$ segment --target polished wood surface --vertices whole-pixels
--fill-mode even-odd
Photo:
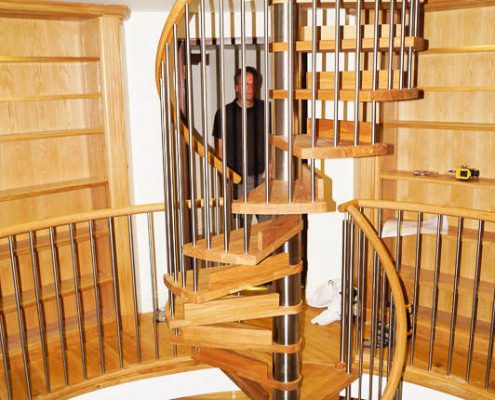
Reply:
[[[0,3],[0,12],[8,14],[17,14],[37,16],[41,15],[58,17],[92,17],[104,15],[113,15],[125,18],[129,16],[130,10],[125,6],[113,5],[115,6],[104,6],[92,4],[77,3],[37,0],[33,1],[27,0],[2,0]]]
[[[380,102],[390,102],[410,100],[415,100],[421,98],[422,92],[417,89],[380,89],[376,90],[359,90],[359,102],[366,102],[375,101]],[[316,100],[331,101],[334,97],[334,91],[327,89],[318,89],[316,93]],[[311,89],[295,89],[295,100],[311,100]],[[339,99],[342,101],[354,101],[355,95],[354,90],[341,90],[339,92]],[[288,95],[287,90],[279,89],[275,90],[271,90],[270,95],[272,99],[279,100],[286,99]]]
[[[296,274],[302,271],[302,264],[290,266],[288,260],[288,256],[285,252],[267,258],[255,266],[228,266],[212,267],[205,269],[201,269],[198,274],[198,288],[196,292],[193,289],[193,276],[192,271],[188,271],[186,281],[186,286],[182,288],[182,276],[179,274],[176,281],[171,275],[165,275],[165,283],[168,289],[178,296],[179,296],[190,302],[200,303],[218,298],[244,290],[253,286],[261,285],[284,277]]]
[[[248,201],[236,200],[232,203],[232,212],[239,214],[279,215],[292,214],[305,214],[325,212],[329,210],[329,205],[324,196],[324,186],[322,180],[316,177],[315,181],[316,191],[316,196],[315,201],[311,201],[309,182],[307,179],[299,179],[294,182],[292,202],[288,203],[288,186],[287,182],[276,180],[270,180],[270,188],[269,203],[265,202],[265,183],[261,184],[248,194]]]
[[[293,152],[294,156],[303,159],[321,159],[344,158],[356,158],[378,156],[389,154],[389,146],[385,143],[372,145],[365,143],[361,143],[357,145],[350,141],[340,141],[338,146],[333,146],[333,139],[327,138],[317,138],[315,147],[312,147],[312,140],[310,135],[298,135],[294,138],[293,145]],[[270,138],[273,145],[283,150],[288,150],[288,143],[286,138],[277,135]]]
[[[301,231],[302,227],[302,221],[299,216],[284,216],[273,220],[251,225],[249,232],[248,241],[249,245],[247,254],[244,251],[244,229],[238,229],[230,232],[229,251],[225,252],[224,247],[223,234],[212,236],[211,248],[207,248],[205,239],[197,240],[195,247],[192,243],[184,245],[183,249],[186,256],[212,261],[232,264],[253,265],[257,264],[281,246],[281,245]],[[277,232],[278,236],[270,235],[270,241],[263,240],[263,235],[266,235],[274,231]]]

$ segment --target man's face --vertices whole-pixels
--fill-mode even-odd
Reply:
[[[247,72],[245,77],[246,85],[245,93],[246,97],[246,102],[249,103],[253,102],[256,90],[254,77],[252,73],[248,72]],[[242,101],[242,77],[239,77],[239,82],[235,84],[236,99],[237,98],[241,103]]]

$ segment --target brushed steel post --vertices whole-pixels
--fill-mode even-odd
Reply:
[[[114,223],[113,217],[109,217],[107,221],[108,221],[109,235],[109,242],[111,259],[111,263],[113,286],[114,305],[115,309],[117,342],[119,355],[119,364],[121,370],[123,367],[123,350],[122,348],[121,319],[119,299],[117,268],[116,263],[115,246]]]
[[[340,133],[339,128],[339,105],[340,83],[340,47],[341,33],[340,20],[341,0],[335,0],[335,40],[334,63],[335,67],[334,82],[334,109],[333,132],[333,145],[338,147],[339,141],[339,137]]]
[[[492,362],[494,345],[495,325],[495,288],[493,292],[492,313],[490,326],[490,330],[488,342],[489,344],[486,367],[484,389],[488,389],[490,382],[490,374]]]
[[[97,326],[99,343],[100,363],[101,373],[104,374],[106,369],[105,364],[103,336],[103,331],[101,310],[100,295],[98,281],[98,272],[96,251],[96,247],[94,235],[94,221],[89,219],[89,228],[90,249],[92,268],[93,282],[93,286],[95,302],[95,309]]]
[[[375,0],[374,17],[374,33],[373,56],[373,61],[372,84],[372,90],[376,91],[378,87],[378,71],[380,67],[378,58],[379,50],[379,24],[380,4],[380,0]],[[371,143],[374,144],[376,143],[377,129],[377,102],[372,100],[372,124]]]
[[[400,54],[400,65],[399,69],[400,73],[399,78],[399,89],[404,89],[404,79],[405,57],[405,34],[406,20],[407,0],[402,0],[401,17],[401,31]]]
[[[149,257],[150,263],[151,285],[152,294],[153,316],[154,341],[155,351],[155,358],[158,362],[160,355],[159,351],[158,334],[158,323],[157,319],[158,307],[158,299],[156,279],[156,261],[155,250],[154,227],[154,220],[152,212],[147,212],[148,234]]]
[[[263,3],[264,31],[264,48],[263,52],[264,62],[264,117],[265,139],[265,161],[264,159],[265,167],[265,202],[269,204],[270,190],[269,184],[270,176],[269,172],[270,152],[270,111],[269,113],[270,107],[269,88],[270,84],[269,53],[269,4],[268,0],[264,0]]]
[[[13,281],[14,290],[16,307],[18,324],[24,370],[27,394],[29,400],[32,398],[31,386],[31,382],[29,370],[28,351],[27,345],[25,328],[21,303],[20,288],[17,267],[16,256],[14,250],[14,240],[13,236],[9,236],[8,239],[9,243],[9,247],[11,270]]]
[[[478,291],[481,272],[482,258],[482,248],[483,244],[482,242],[484,226],[484,221],[480,220],[479,222],[478,229],[477,248],[476,255],[476,266],[474,279],[473,286],[473,291],[472,310],[471,314],[470,327],[469,344],[467,361],[466,374],[466,380],[469,384],[470,377],[472,357],[474,346],[474,340],[476,325],[477,314],[478,298],[479,296]]]
[[[137,359],[138,363],[141,363],[141,356],[139,322],[138,298],[137,297],[137,288],[136,271],[135,264],[134,243],[133,232],[132,215],[128,215],[129,244],[130,252],[130,259],[131,273],[132,283],[133,297],[134,319],[135,330],[136,340],[136,351]]]
[[[41,349],[43,361],[43,365],[45,377],[45,386],[48,393],[50,393],[51,389],[49,372],[48,355],[46,343],[45,324],[43,309],[40,299],[40,280],[38,272],[39,265],[38,265],[34,241],[35,233],[32,231],[29,232],[29,243],[31,260],[33,275],[33,282],[36,302]]]
[[[362,35],[361,21],[362,17],[362,0],[357,0],[356,25],[356,44],[355,67],[355,86],[354,109],[354,145],[359,145],[359,110],[360,112],[359,94],[361,83],[361,75],[360,71],[361,65]]]
[[[432,367],[435,334],[435,330],[437,311],[438,292],[438,288],[440,269],[441,243],[441,235],[442,215],[438,215],[437,218],[436,248],[435,253],[434,281],[433,286],[432,311],[431,317],[430,336],[428,362],[428,370],[431,371]]]
[[[312,39],[311,62],[312,66],[311,85],[311,144],[312,148],[316,147],[316,92],[317,88],[316,81],[316,62],[317,40],[317,0],[312,0],[312,6],[311,10],[312,16]],[[311,175],[311,201],[315,201],[316,184],[315,179],[315,165],[316,161],[313,157],[310,161]]]
[[[458,284],[459,280],[461,263],[460,262],[461,254],[462,238],[463,218],[459,216],[458,220],[458,224],[456,246],[456,250],[455,271],[453,289],[452,299],[451,318],[450,324],[449,345],[447,368],[447,375],[451,374],[452,365],[453,351],[455,336],[455,328],[457,315],[458,293]]]
[[[395,27],[394,23],[395,11],[395,0],[390,0],[390,16],[389,37],[388,60],[388,80],[387,87],[389,90],[393,89],[393,65],[394,45]]]
[[[64,327],[63,323],[64,315],[62,307],[62,301],[60,296],[59,281],[59,277],[57,255],[55,245],[55,231],[53,226],[49,228],[52,267],[54,282],[55,296],[57,308],[57,313],[59,334],[61,347],[61,355],[63,367],[64,375],[64,380],[65,386],[69,385],[67,364],[66,351],[66,347]]]
[[[411,343],[410,358],[409,362],[411,366],[414,361],[414,355],[416,339],[417,321],[417,315],[419,307],[419,282],[420,276],[421,254],[421,234],[422,212],[418,212],[417,219],[416,245],[415,252],[415,266],[414,281],[413,304],[412,326]]]
[[[73,272],[74,292],[76,301],[77,317],[79,334],[81,355],[81,362],[82,366],[83,376],[86,381],[87,378],[87,372],[86,357],[85,346],[84,333],[83,322],[82,307],[80,293],[79,283],[77,253],[77,249],[74,236],[74,223],[69,224],[70,242],[71,249],[72,267]]]

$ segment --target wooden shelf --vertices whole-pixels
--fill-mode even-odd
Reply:
[[[0,135],[0,143],[12,142],[27,141],[58,138],[65,137],[86,136],[104,134],[104,128],[96,128],[94,129],[74,129],[68,130],[50,131],[40,132],[18,133],[12,134]]]
[[[101,58],[97,57],[58,57],[38,56],[40,57],[32,56],[0,56],[0,63],[58,63],[81,62],[99,62]]]
[[[424,129],[447,130],[474,131],[491,132],[495,132],[495,124],[481,123],[444,122],[430,121],[383,121],[383,127],[388,128],[413,128]]]
[[[293,150],[293,155],[301,159],[322,159],[345,158],[355,158],[385,155],[389,154],[389,146],[386,144],[377,144],[373,145],[366,143],[362,143],[356,146],[353,142],[341,140],[338,146],[333,146],[333,140],[329,138],[317,138],[316,146],[312,148],[310,135],[297,135],[294,137]],[[272,136],[270,138],[272,144],[276,147],[288,152],[288,140],[284,136]]]
[[[198,290],[194,293],[193,286],[193,275],[192,271],[187,271],[186,282],[186,286],[182,288],[182,281],[180,273],[177,279],[177,283],[170,275],[165,275],[165,283],[168,289],[188,302],[201,303],[242,291],[250,287],[259,285],[301,272],[302,268],[302,264],[295,266],[290,266],[287,252],[265,258],[259,265],[253,266],[224,266],[201,269],[198,273]]]
[[[452,293],[453,289],[454,275],[440,272],[439,277],[439,290],[446,291]],[[400,270],[400,277],[406,282],[406,286],[411,287],[414,285],[414,266],[405,265],[401,265]],[[458,293],[470,296],[472,295],[473,285],[474,280],[470,278],[460,277],[458,283]],[[420,273],[420,286],[433,288],[434,276],[434,271],[421,268]],[[479,288],[479,296],[488,296],[488,298],[492,298],[494,291],[495,283],[491,283],[480,281]]]
[[[247,203],[243,199],[235,200],[232,204],[232,212],[238,214],[276,215],[321,213],[329,211],[329,206],[328,202],[324,200],[323,191],[323,183],[316,177],[316,200],[312,202],[310,196],[309,184],[300,179],[296,180],[293,185],[293,196],[291,204],[288,201],[288,183],[284,181],[270,180],[270,194],[268,203],[265,202],[265,183],[261,184],[249,193]]]
[[[54,95],[32,96],[26,96],[4,97],[0,97],[0,103],[9,102],[7,103],[20,102],[45,101],[68,100],[75,100],[98,99],[101,97],[101,93],[90,93],[84,94],[62,94]]]
[[[491,44],[486,45],[466,46],[455,47],[435,48],[430,48],[426,50],[422,50],[420,54],[423,55],[448,54],[476,53],[491,52],[495,52],[495,45]]]
[[[297,216],[284,216],[276,219],[256,224],[250,226],[248,242],[249,246],[247,254],[244,251],[244,229],[232,230],[230,234],[229,251],[225,253],[224,248],[223,234],[211,237],[211,247],[207,249],[205,239],[197,241],[195,246],[191,243],[184,245],[183,249],[185,256],[211,261],[231,264],[250,265],[256,265],[277,249],[284,243],[293,237],[302,230],[303,226],[301,218]]]
[[[401,101],[419,99],[422,95],[422,91],[418,89],[394,89],[390,90],[382,89],[377,91],[369,90],[359,90],[359,102],[369,102],[373,101],[382,102]],[[317,90],[316,97],[317,100],[330,101],[334,101],[334,90],[325,89]],[[311,89],[295,89],[295,100],[311,100]],[[339,90],[339,100],[344,101],[354,101],[355,95],[354,90]],[[271,90],[270,95],[272,99],[287,99],[288,95],[288,90]]]
[[[16,302],[14,293],[9,295],[3,295],[0,301],[0,310],[5,313],[13,312],[16,311]],[[55,299],[55,291],[54,284],[46,285],[41,287],[40,299],[42,302],[46,302]],[[21,295],[21,306],[24,307],[35,305],[36,301],[34,289],[23,291]],[[63,296],[74,294],[74,283],[73,279],[68,279],[60,282],[59,285],[60,295]],[[93,277],[90,273],[79,277],[79,286],[81,291],[93,290]],[[99,276],[98,281],[99,286],[105,285],[114,281],[111,275],[105,275],[103,276]]]
[[[417,51],[421,51],[426,49],[428,45],[427,40],[417,37],[405,37],[405,47],[407,48],[411,47]],[[317,51],[320,52],[330,51],[331,52],[335,51],[335,40],[320,40],[317,44]],[[340,43],[340,50],[344,52],[356,50],[356,39],[342,39]],[[294,48],[296,52],[312,52],[312,41],[296,41]],[[288,51],[288,42],[273,42],[270,47],[271,52],[284,52]],[[362,41],[362,52],[370,52],[374,50],[374,38],[364,38]],[[388,51],[389,47],[389,38],[383,37],[379,39],[378,47],[379,51]],[[401,41],[399,36],[393,39],[393,46],[394,50],[399,50],[401,47]]]
[[[393,180],[398,181],[402,180],[407,181],[412,181],[435,184],[441,185],[456,186],[472,189],[495,189],[495,179],[480,178],[469,181],[462,181],[455,179],[453,175],[440,174],[435,176],[415,176],[412,171],[392,171],[380,174],[380,178],[383,180]]]
[[[85,189],[102,186],[107,184],[107,179],[103,177],[90,177],[88,178],[84,178],[45,184],[23,187],[14,189],[0,190],[0,201],[9,201],[38,196],[56,193],[60,193],[69,191]]]
[[[459,0],[455,1],[447,0],[430,0],[424,5],[425,12],[431,12],[452,10],[456,10],[470,8],[482,7],[495,6],[495,2],[492,0]]]

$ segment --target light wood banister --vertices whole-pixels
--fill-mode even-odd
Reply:
[[[403,291],[399,278],[395,270],[394,262],[391,259],[387,249],[366,217],[362,215],[357,207],[357,200],[352,202],[346,203],[339,207],[339,211],[345,211],[349,213],[365,235],[376,252],[387,277],[394,299],[397,324],[395,352],[393,356],[393,362],[385,389],[381,399],[388,400],[393,398],[401,378],[406,360],[407,332],[407,324],[406,309]]]

